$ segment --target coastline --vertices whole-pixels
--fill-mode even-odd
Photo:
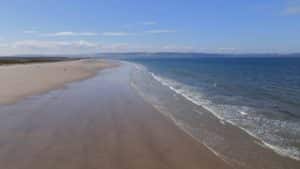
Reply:
[[[59,67],[56,62],[50,66],[46,63],[47,71],[61,72],[66,65],[72,68],[77,77],[82,74],[87,75],[79,82],[68,84],[67,88],[60,89],[68,82],[62,83],[60,86],[46,90],[50,92],[37,93],[35,98],[27,98],[15,104],[0,105],[0,140],[3,144],[0,148],[0,168],[21,168],[24,164],[28,168],[47,168],[63,167],[67,169],[84,167],[105,168],[144,168],[150,166],[149,168],[236,168],[296,168],[300,165],[297,161],[284,157],[279,156],[270,149],[262,146],[260,141],[252,137],[242,130],[230,124],[220,123],[219,119],[215,118],[209,110],[195,104],[172,90],[165,90],[166,86],[162,88],[159,81],[153,81],[151,74],[146,75],[141,73],[135,74],[138,69],[134,64],[123,62],[83,60],[79,61],[60,62]],[[164,100],[153,102],[147,98],[157,96]],[[160,104],[166,101],[172,101],[167,109]],[[35,70],[40,64],[27,65]],[[16,149],[20,150],[22,157],[16,153]],[[146,89],[144,94],[140,89]],[[215,147],[212,143],[217,143]],[[260,158],[261,154],[265,158]],[[47,163],[46,167],[42,163]],[[137,83],[139,80],[142,84]]]
[[[176,126],[198,141],[206,146],[219,157],[237,168],[285,168],[298,168],[300,165],[299,161],[293,158],[281,154],[270,148],[265,146],[263,141],[253,136],[239,127],[232,124],[219,118],[210,110],[196,102],[196,103],[187,96],[178,91],[180,88],[173,87],[165,84],[160,80],[153,77],[153,73],[143,66],[135,63],[133,63],[135,70],[132,76],[132,86],[136,89],[140,96],[144,98],[148,103],[152,105],[160,112],[175,123]],[[260,158],[262,156],[265,158]]]
[[[122,168],[138,169],[143,168],[155,169],[159,168],[163,169],[184,168],[196,169],[200,168],[215,169],[230,169],[230,166],[206,147],[178,128],[171,119],[166,118],[151,105],[143,100],[130,85],[130,73],[131,67],[123,64],[121,66],[101,71],[94,77],[69,85],[67,89],[53,91],[40,95],[38,99],[28,99],[13,105],[0,106],[0,140],[2,144],[0,148],[0,168],[28,168],[35,169],[42,168],[46,169],[55,168],[73,169],[86,168],[105,168],[109,169]]]
[[[6,65],[0,65],[0,77],[1,81],[0,86],[0,104],[13,104],[29,96],[36,95],[55,89],[63,87],[66,84],[71,82],[78,81],[89,78],[96,75],[99,70],[116,66],[116,64],[111,63],[107,61],[87,60],[72,60],[68,61],[51,62],[37,63],[22,64]]]

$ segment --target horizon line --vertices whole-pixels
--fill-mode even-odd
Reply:
[[[274,56],[283,55],[293,55],[293,57],[300,57],[300,52],[283,53],[277,52],[254,52],[234,53],[229,53],[223,52],[225,53],[217,52],[171,52],[167,51],[149,52],[142,52],[138,51],[134,52],[135,51],[131,52],[104,52],[88,53],[68,54],[56,53],[58,54],[33,54],[35,53],[29,54],[20,54],[4,55],[0,55],[0,57],[39,57],[37,56],[44,57],[51,57],[64,56],[68,57],[75,56],[90,55],[86,57],[91,57],[91,56],[95,57],[95,55],[104,55],[106,54],[117,55],[140,54],[153,54],[151,55],[160,54],[186,54],[205,55],[223,55],[227,56],[229,55],[236,56],[241,55],[239,56],[246,55],[270,55]]]

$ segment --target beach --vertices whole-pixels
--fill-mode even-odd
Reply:
[[[178,128],[173,121],[162,114],[150,104],[145,101],[131,86],[131,67],[124,63],[117,67],[109,62],[72,61],[68,62],[5,66],[0,68],[1,86],[1,92],[1,103],[15,103],[0,106],[0,168],[11,169],[84,169],[179,169],[183,168],[196,169],[202,168],[209,169],[223,169],[232,168],[229,164],[205,146]],[[75,82],[67,85],[68,82]]]
[[[23,99],[28,96],[39,94],[54,89],[61,87],[66,83],[67,83],[91,77],[95,75],[99,69],[101,69],[113,66],[113,65],[103,61],[79,60],[73,61],[68,61],[49,63],[22,64],[6,65],[0,66],[0,77],[1,81],[0,86],[0,104],[11,104]]]
[[[45,1],[33,0],[23,1],[1,1],[0,10],[0,169],[300,169],[300,0],[264,1],[208,1],[192,0],[188,1],[160,0],[143,1],[133,0],[123,1],[107,0]]]

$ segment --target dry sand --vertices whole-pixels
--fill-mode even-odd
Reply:
[[[75,61],[67,61],[51,63],[25,64],[10,65],[6,66],[4,65],[0,66],[0,77],[1,81],[0,86],[0,104],[9,104],[14,103],[28,96],[37,94],[61,87],[66,83],[83,79],[93,76],[100,69],[112,66],[109,62],[90,60],[79,60]]]

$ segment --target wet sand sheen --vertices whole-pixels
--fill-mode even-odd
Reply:
[[[131,88],[129,79],[130,67],[123,65],[119,67],[101,71],[96,77],[70,85],[67,89],[55,91],[23,101],[15,105],[4,106],[0,107],[0,168],[11,169],[51,169],[55,168],[62,169],[123,169],[134,169],[147,168],[151,169],[202,168],[230,168],[227,164],[216,156],[205,147],[177,128],[173,123],[158,112],[149,104],[145,103]]]

